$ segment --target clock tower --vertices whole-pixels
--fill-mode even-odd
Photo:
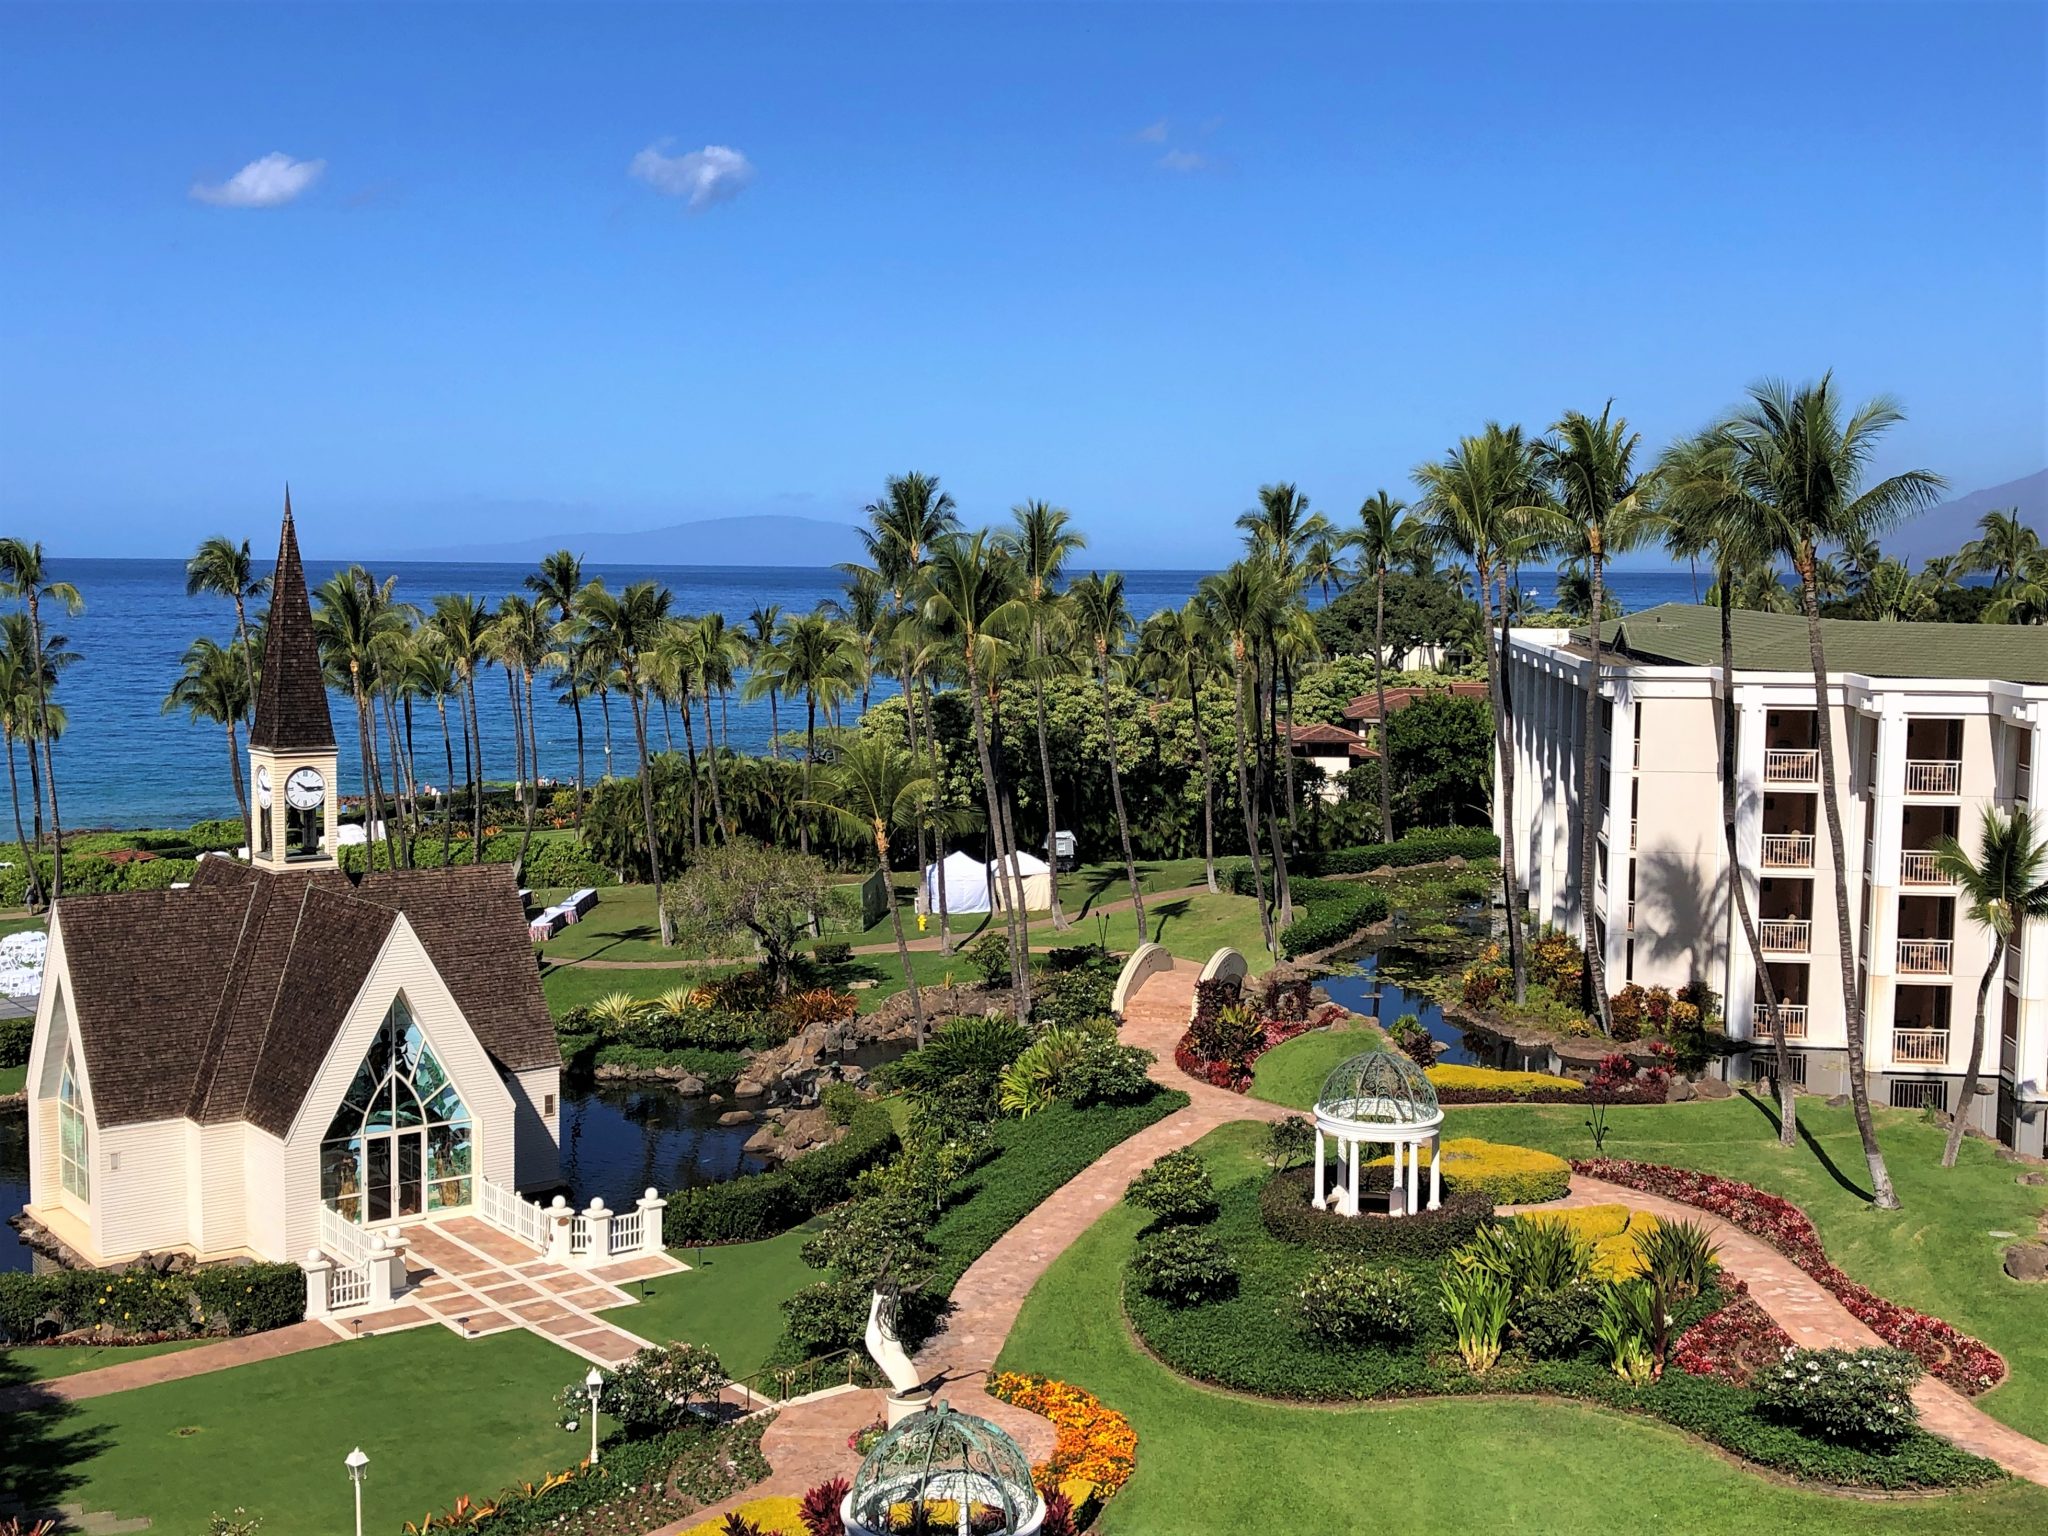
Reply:
[[[256,866],[269,869],[338,867],[335,837],[338,819],[337,756],[324,678],[321,671],[308,594],[287,489],[278,558],[272,583],[254,720],[250,732],[251,859]]]

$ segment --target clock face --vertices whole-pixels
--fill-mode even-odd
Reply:
[[[273,793],[271,780],[267,766],[259,765],[256,772],[256,782],[259,805],[267,812],[271,807],[273,802]]]
[[[304,811],[324,806],[325,788],[323,777],[316,769],[304,767],[295,771],[288,777],[285,787],[286,802],[292,809]]]

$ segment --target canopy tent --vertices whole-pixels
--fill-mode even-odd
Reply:
[[[920,910],[933,915],[940,911],[939,886],[943,880],[946,910],[949,915],[981,913],[1002,909],[1007,905],[1008,870],[957,851],[949,854],[942,864],[932,864],[925,868],[919,903]],[[1017,871],[1022,880],[1025,911],[1042,911],[1051,909],[1053,872],[1043,860],[1022,852],[1016,855]]]

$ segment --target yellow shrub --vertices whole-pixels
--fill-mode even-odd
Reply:
[[[1471,1090],[1510,1096],[1519,1096],[1541,1091],[1583,1092],[1584,1084],[1572,1078],[1536,1072],[1498,1070],[1468,1065],[1440,1064],[1427,1069],[1427,1077],[1438,1090]]]
[[[1453,1138],[1441,1143],[1440,1166],[1445,1191],[1484,1193],[1498,1205],[1537,1204],[1563,1197],[1569,1190],[1570,1168],[1565,1160],[1543,1151],[1471,1138]],[[1391,1167],[1391,1155],[1374,1160],[1370,1167]]]
[[[759,1527],[765,1536],[807,1536],[807,1530],[799,1517],[800,1499],[788,1496],[771,1496],[750,1501],[737,1509],[736,1513]],[[683,1536],[719,1536],[727,1523],[722,1519],[690,1527]]]
[[[1637,1248],[1637,1235],[1657,1228],[1658,1218],[1648,1213],[1636,1211],[1617,1203],[1550,1212],[1532,1212],[1519,1215],[1517,1220],[1559,1223],[1573,1229],[1594,1246],[1594,1273],[1598,1278],[1612,1280],[1633,1278],[1644,1270]]]

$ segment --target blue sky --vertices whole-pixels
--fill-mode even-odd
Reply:
[[[1034,496],[1073,507],[1106,561],[1180,567],[1217,559],[1260,481],[1290,477],[1335,515],[1492,416],[1536,426],[1612,396],[1652,444],[1700,423],[1759,376],[1836,369],[1850,394],[1895,391],[1910,409],[1886,467],[1931,466],[1968,491],[2048,464],[2048,142],[2042,5],[1751,5],[550,7],[13,6],[0,13],[0,444],[0,516],[70,554],[177,554],[217,527],[260,533],[289,477],[311,544],[397,556],[406,548],[769,510],[848,519],[891,470],[936,471],[977,519]]]

